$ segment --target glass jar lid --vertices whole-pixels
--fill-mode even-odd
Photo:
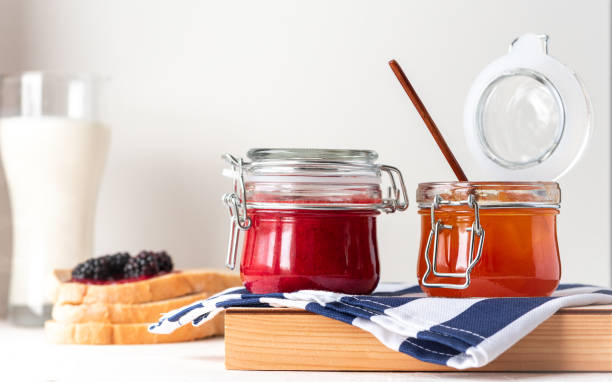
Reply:
[[[224,157],[233,168],[224,170],[224,175],[234,178],[236,191],[240,194],[239,199],[246,199],[246,206],[252,208],[317,209],[379,209],[389,212],[406,209],[408,205],[406,190],[401,174],[396,167],[374,163],[379,155],[373,150],[297,149],[257,148],[247,152],[248,162],[227,153]],[[388,197],[384,197],[381,187],[383,173],[389,176],[390,189]]]
[[[375,151],[367,150],[337,149],[322,149],[300,148],[257,148],[247,151],[247,157],[253,161],[290,161],[323,162],[349,162],[371,164],[378,159],[378,155]]]
[[[375,162],[379,156],[375,151],[367,150],[317,149],[301,148],[282,149],[272,148],[257,148],[247,151],[247,157],[250,161],[242,163],[246,182],[271,181],[285,182],[289,181],[293,183],[304,182],[349,183],[357,183],[380,184],[380,168]],[[273,180],[272,176],[282,176]]]
[[[590,134],[592,113],[590,102],[582,84],[572,70],[548,55],[548,36],[528,34],[517,39],[511,44],[509,53],[493,62],[482,71],[474,82],[466,100],[464,120],[464,129],[467,142],[480,167],[477,177],[501,180],[527,180],[558,179],[575,164],[585,149]]]
[[[433,202],[437,199],[448,205],[465,205],[472,196],[481,209],[492,208],[559,208],[561,200],[561,191],[558,183],[554,182],[433,182],[419,184],[417,190],[417,201],[419,208],[430,208]]]

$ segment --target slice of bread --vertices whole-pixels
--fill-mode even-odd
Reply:
[[[52,315],[53,320],[63,323],[72,323],[95,322],[116,324],[137,323],[145,323],[156,322],[162,314],[189,304],[193,302],[207,298],[215,292],[201,292],[171,299],[139,304],[117,304],[99,303],[74,305],[70,304],[55,304],[53,308]]]
[[[200,326],[185,325],[170,334],[153,334],[148,332],[149,323],[119,324],[112,324],[96,322],[78,323],[66,323],[49,320],[45,324],[45,330],[48,342],[62,344],[86,344],[93,345],[130,344],[150,344],[188,341],[223,334],[224,319],[222,313]]]
[[[139,281],[104,285],[100,285],[71,282],[71,270],[56,270],[55,275],[59,282],[56,289],[55,304],[93,304],[97,303],[116,304],[138,304],[169,299],[202,292],[216,293],[225,289],[241,285],[240,275],[232,272],[208,269],[195,269],[175,272]]]

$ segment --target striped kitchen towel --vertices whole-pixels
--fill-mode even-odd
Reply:
[[[244,287],[232,288],[206,299],[164,314],[157,324],[153,324],[148,328],[151,333],[166,334],[186,324],[200,325],[225,309],[232,307],[284,307],[299,308],[356,326],[371,333],[386,346],[424,361],[453,367],[459,369],[478,367],[488,364],[561,308],[601,304],[612,304],[612,290],[599,287],[577,284],[561,284],[551,297],[519,298],[436,298],[426,297],[419,287],[396,283],[381,283],[372,295],[348,295],[322,291],[306,290],[291,293],[251,294]]]

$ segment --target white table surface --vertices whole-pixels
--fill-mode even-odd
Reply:
[[[103,381],[107,382],[124,381],[169,381],[173,382],[188,381],[241,381],[246,380],[250,382],[297,381],[319,382],[330,381],[338,382],[351,381],[415,381],[446,380],[457,381],[522,380],[543,382],[550,381],[612,381],[612,373],[470,373],[466,372],[448,373],[404,373],[336,372],[282,372],[232,371],[224,369],[224,350],[223,337],[185,343],[153,345],[111,346],[57,345],[46,343],[43,329],[19,328],[0,321],[0,381]]]

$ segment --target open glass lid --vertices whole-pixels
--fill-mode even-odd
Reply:
[[[557,180],[576,163],[586,146],[590,134],[592,113],[589,99],[582,84],[573,71],[548,55],[548,35],[526,34],[512,42],[509,53],[488,65],[475,80],[469,92],[465,106],[464,123],[465,136],[470,150],[480,166],[477,176],[487,180]]]

